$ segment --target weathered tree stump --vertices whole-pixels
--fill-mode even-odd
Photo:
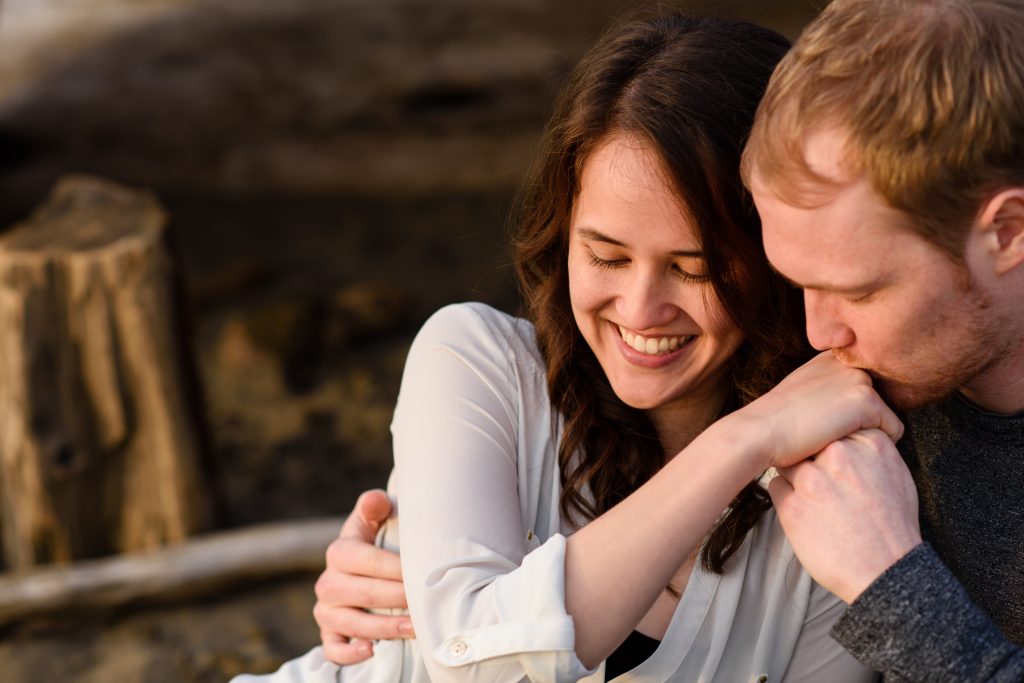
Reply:
[[[0,521],[6,565],[16,568],[155,547],[180,540],[209,525],[212,510],[199,421],[181,321],[174,266],[165,243],[166,216],[154,196],[93,178],[78,176],[64,179],[31,218],[0,237]]]

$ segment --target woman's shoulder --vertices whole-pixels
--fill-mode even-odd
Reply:
[[[470,301],[445,305],[430,316],[423,326],[464,329],[471,328],[488,329],[504,332],[515,329],[527,328],[532,337],[533,325],[528,321],[500,310],[486,303]]]
[[[431,315],[421,328],[414,344],[440,344],[463,351],[469,350],[489,355],[510,356],[518,362],[529,362],[536,365],[542,365],[532,323],[480,302],[464,302],[446,305]]]

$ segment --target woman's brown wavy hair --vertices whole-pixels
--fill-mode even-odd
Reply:
[[[803,331],[803,308],[800,293],[773,273],[763,252],[759,219],[739,174],[740,156],[757,107],[775,65],[787,50],[789,41],[775,32],[744,21],[678,14],[660,14],[623,24],[607,33],[579,64],[559,96],[536,163],[520,193],[517,204],[516,265],[528,317],[535,323],[538,344],[546,362],[549,394],[566,422],[559,450],[562,514],[579,522],[595,518],[628,496],[661,468],[667,460],[648,414],[625,405],[616,395],[574,321],[570,304],[567,267],[569,223],[582,167],[593,149],[613,134],[627,133],[645,139],[658,153],[698,232],[712,290],[745,338],[731,362],[732,389],[722,415],[764,393],[810,355]],[[763,490],[753,481],[741,492],[703,545],[701,563],[718,573],[771,502]]]

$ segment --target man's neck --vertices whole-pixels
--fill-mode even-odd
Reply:
[[[989,412],[1005,415],[1012,415],[1024,413],[1024,339],[1022,339],[1015,352],[1007,355],[996,364],[960,388],[960,392],[975,405]]]

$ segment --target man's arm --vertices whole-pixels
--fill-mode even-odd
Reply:
[[[328,548],[326,554],[326,568],[317,581],[315,590],[318,600],[314,608],[314,616],[320,629],[323,648],[328,659],[339,664],[354,664],[369,658],[373,653],[372,640],[404,638],[415,636],[409,616],[390,616],[368,613],[367,608],[407,608],[399,558],[397,554],[378,548],[373,544],[377,533],[392,511],[391,501],[383,490],[372,490],[363,493],[345,522],[338,537]]]
[[[864,664],[883,672],[890,681],[952,681],[967,683],[1024,681],[1024,650],[1008,642],[988,617],[972,603],[963,587],[927,544],[922,543],[918,522],[918,499],[911,475],[891,440],[875,430],[866,430],[830,445],[813,459],[785,469],[769,485],[781,523],[802,564],[818,582],[852,605],[832,630],[833,636]]]
[[[928,544],[922,543],[888,569],[857,598],[832,629],[833,637],[863,663],[886,673],[886,681],[946,680],[967,683],[1018,683],[1024,680],[1024,650],[1008,641],[990,619],[972,603],[963,587]]]

